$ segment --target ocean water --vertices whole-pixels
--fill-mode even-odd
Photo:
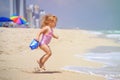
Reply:
[[[102,37],[112,39],[119,43],[120,43],[120,30],[102,30],[98,31],[99,30],[95,31],[88,31],[88,33],[94,34],[99,36],[97,37]]]
[[[98,75],[102,75],[108,79],[106,80],[120,80],[120,52],[113,52],[109,53],[87,53],[83,56],[79,55],[79,54],[75,56],[81,58],[82,57],[83,59],[83,57],[88,60],[96,61],[102,63],[103,63],[106,65],[100,68],[92,68],[88,67],[74,66],[66,66],[65,65],[64,70],[68,70],[76,72],[85,72],[90,74],[93,75],[97,74]]]
[[[84,55],[76,54],[75,57],[82,58],[93,61],[97,61],[98,62],[103,63],[106,65],[100,68],[85,67],[77,66],[66,66],[62,69],[76,72],[83,72],[88,73],[92,75],[101,75],[105,77],[106,77],[107,80],[120,80],[120,47],[112,46],[99,46],[94,49],[92,49],[88,52],[90,53],[85,53]],[[88,31],[89,33],[98,35],[98,37],[102,37],[112,39],[117,43],[120,44],[120,31],[116,30],[117,31]]]

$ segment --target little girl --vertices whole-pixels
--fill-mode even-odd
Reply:
[[[58,39],[58,36],[53,33],[53,28],[55,28],[57,20],[57,17],[53,15],[47,15],[43,16],[41,23],[41,28],[38,34],[37,35],[36,40],[40,42],[39,43],[40,50],[41,49],[46,53],[40,58],[41,59],[36,62],[39,64],[40,69],[46,70],[45,69],[44,65],[45,63],[51,55],[52,53],[50,47],[48,45],[50,42],[52,38],[52,37]],[[42,37],[40,41],[39,40],[41,35],[42,35]]]

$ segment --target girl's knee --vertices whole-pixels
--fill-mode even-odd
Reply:
[[[51,52],[47,55],[51,56],[53,54]]]
[[[53,55],[52,54],[51,51],[48,51],[47,54],[49,56]]]

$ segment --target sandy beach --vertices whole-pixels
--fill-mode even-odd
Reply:
[[[36,37],[36,33],[40,30],[39,29],[35,29],[27,28],[29,29],[23,28],[0,28],[0,80],[106,80],[103,76],[97,75],[92,75],[88,73],[82,73],[84,72],[79,73],[70,71],[67,71],[62,69],[64,66],[71,65],[86,67],[91,67],[95,68],[104,66],[104,64],[97,62],[86,60],[83,58],[76,58],[74,55],[79,53],[80,54],[82,55],[92,49],[98,46],[120,46],[120,45],[116,43],[112,40],[98,37],[96,35],[87,33],[87,31],[83,30],[77,30],[61,29],[57,29],[56,28],[55,33],[59,35],[59,39],[58,40],[54,39],[53,38],[50,44],[50,46],[52,51],[52,55],[45,65],[47,70],[43,72],[36,72],[35,73],[34,68],[38,67],[38,63],[37,65],[36,60],[40,58],[44,53],[43,51],[39,49],[39,48],[35,50],[31,50],[29,47],[29,45],[32,40],[32,39]]]

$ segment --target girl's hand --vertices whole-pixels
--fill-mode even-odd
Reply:
[[[39,39],[35,38],[35,40],[39,42]]]
[[[56,35],[56,37],[54,38],[58,39],[60,38]]]
[[[59,37],[57,35],[53,34],[53,38],[54,38],[58,39]]]

